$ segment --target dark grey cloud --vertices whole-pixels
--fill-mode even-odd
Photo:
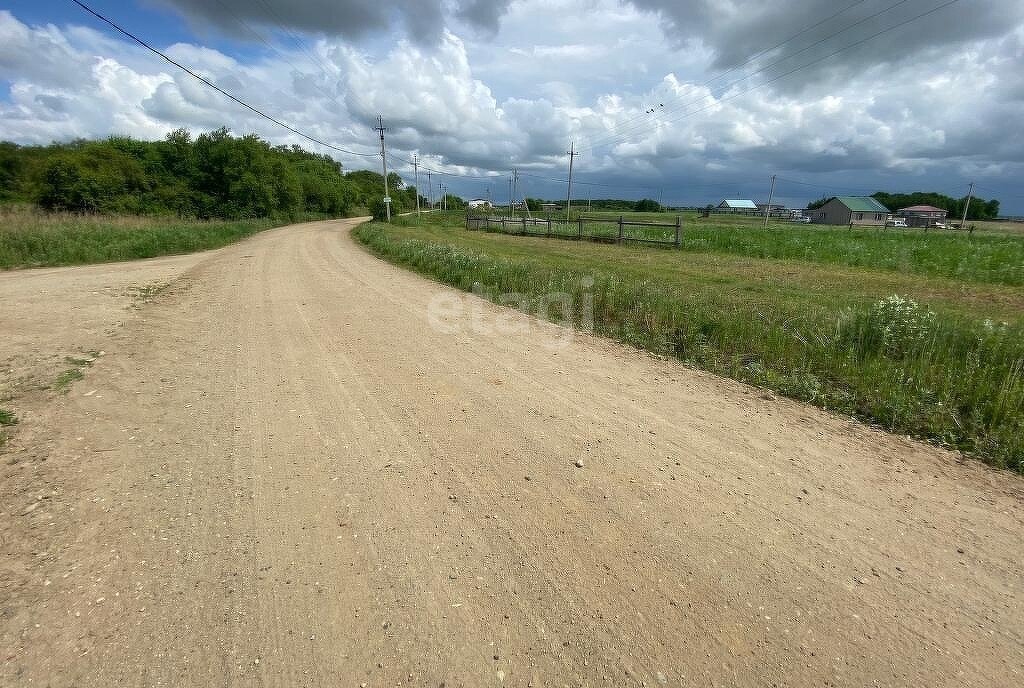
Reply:
[[[696,0],[684,3],[673,0],[622,0],[630,5],[658,16],[667,37],[681,47],[697,40],[713,52],[712,70],[737,70],[723,80],[725,84],[747,72],[765,68],[751,83],[799,68],[799,75],[785,80],[774,88],[800,90],[848,78],[874,66],[924,60],[965,43],[1006,35],[1024,20],[1024,4],[1017,0],[957,1],[926,16],[914,18],[945,4],[949,0],[794,0],[784,3],[767,3],[762,0]],[[907,21],[911,22],[854,47],[846,47]],[[812,66],[805,66],[841,49],[840,53]]]
[[[464,0],[457,13],[458,17],[473,25],[492,33],[498,32],[501,18],[507,11],[512,0]]]
[[[198,29],[211,22],[219,28],[245,39],[253,39],[252,32],[246,29],[246,24],[264,29],[275,29],[342,37],[351,40],[378,33],[402,30],[416,42],[429,44],[438,41],[446,25],[445,3],[441,0],[287,0],[216,0],[152,0],[178,10]],[[501,17],[512,0],[463,0],[456,8],[456,16],[470,24],[490,32],[496,31]]]

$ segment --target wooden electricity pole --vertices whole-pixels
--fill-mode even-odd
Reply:
[[[569,157],[569,169],[568,180],[566,216],[568,222],[570,218],[571,200],[572,179],[574,158],[581,153],[575,151],[574,146],[574,142],[571,142],[570,151],[566,153]]]
[[[391,211],[387,174],[385,139],[385,132],[387,129],[383,124],[382,116],[378,115],[378,126],[374,129],[379,131],[381,146],[381,153],[384,184],[384,197],[383,201],[385,205],[386,217],[386,221],[390,223],[391,215]]]
[[[772,175],[771,180],[771,184],[770,191],[767,203],[765,209],[765,214],[763,228],[767,229],[768,220],[771,210],[771,205],[773,197],[775,183],[776,179],[776,175]]]
[[[418,217],[420,214],[420,191],[418,181],[418,154],[414,154],[413,162],[414,170],[416,202],[416,210]]]
[[[961,229],[964,229],[966,226],[966,219],[968,212],[969,205],[973,194],[974,183],[972,181],[970,184],[968,196],[967,196],[963,212],[961,224]]]

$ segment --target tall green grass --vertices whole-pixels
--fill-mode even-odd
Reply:
[[[147,216],[87,216],[45,212],[28,207],[0,207],[0,269],[72,265],[129,260],[218,248],[280,223],[268,219],[229,221],[199,221]]]
[[[897,271],[966,281],[1020,286],[1024,285],[1024,240],[1014,235],[982,234],[970,235],[964,232],[881,229],[862,229],[834,228],[817,225],[770,225],[766,230],[758,226],[735,227],[707,224],[705,220],[694,220],[686,225],[683,235],[682,250],[694,252],[715,252],[774,259],[793,259],[821,263]]]
[[[593,298],[595,331],[641,348],[676,357],[692,365],[876,423],[891,431],[907,433],[972,453],[994,465],[1024,472],[1024,327],[975,317],[969,305],[932,310],[909,297],[847,298],[840,289],[826,303],[780,288],[767,294],[740,272],[716,284],[714,275],[684,275],[670,266],[687,262],[687,255],[668,250],[627,251],[615,246],[583,247],[575,258],[549,252],[550,241],[493,237],[488,244],[477,232],[436,231],[369,224],[356,229],[356,237],[380,256],[466,291],[480,284],[484,295],[496,301],[504,292],[536,296],[553,291],[570,293],[582,304],[584,291]],[[636,269],[642,259],[650,280]]]
[[[1010,233],[985,233],[969,234],[965,232],[914,229],[856,228],[796,224],[774,220],[764,229],[760,218],[717,216],[703,218],[689,213],[683,216],[682,250],[689,252],[710,252],[770,259],[790,259],[854,267],[866,267],[974,282],[1024,286],[1024,237]],[[586,232],[616,236],[618,213],[584,213],[583,216],[597,221],[585,223]],[[677,213],[624,213],[626,220],[674,223]],[[564,215],[552,215],[554,235],[570,237],[577,233],[576,225],[565,221]],[[629,228],[636,237],[672,240],[672,230]],[[439,218],[435,217],[420,221],[437,223]],[[531,228],[532,233],[543,233],[543,229]]]

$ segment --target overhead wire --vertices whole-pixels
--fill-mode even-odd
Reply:
[[[795,73],[831,58],[840,53],[850,49],[864,44],[873,39],[907,25],[924,17],[930,15],[956,3],[961,0],[948,0],[942,4],[908,19],[888,27],[859,40],[837,49],[828,54],[787,71],[752,87],[723,97],[714,102],[692,111],[684,112],[680,116],[668,119],[663,123],[673,123],[694,115],[720,104],[734,99],[769,85]],[[614,141],[591,147],[587,150],[608,146]]]
[[[80,0],[72,0],[76,5],[139,45],[221,94],[233,102],[280,127],[306,140],[334,151],[361,157],[379,157],[381,152],[363,153],[345,148],[306,133],[267,113],[217,85],[189,67],[175,60]],[[948,0],[937,6],[840,48],[822,57],[813,60],[747,89],[719,99],[718,104],[744,95],[869,41],[954,4],[960,0]],[[706,83],[712,82],[803,34],[831,20],[865,1],[860,0],[749,58],[746,62],[713,78]],[[493,174],[477,175],[446,171],[420,164],[419,169],[439,176],[490,181],[503,178],[510,171],[497,171]],[[727,85],[731,86],[826,41],[841,32],[837,32]],[[574,179],[574,183],[590,187],[627,189],[658,190],[656,186],[627,186]],[[229,14],[260,41],[279,54],[281,52],[236,15],[222,1],[218,0]],[[567,179],[545,176],[519,170],[519,176],[556,183],[567,183]],[[833,190],[838,187],[814,184],[786,178],[778,177],[778,181]],[[907,1],[900,1],[848,27],[844,31],[882,14]],[[678,117],[666,121],[670,123],[692,116],[712,106],[707,106],[683,113]],[[303,46],[304,50],[318,65],[325,76],[330,77],[322,63]],[[388,158],[412,166],[413,162],[400,156],[389,153]],[[604,147],[615,141],[591,145],[588,150]],[[292,36],[295,41],[302,41],[279,23],[281,29]],[[276,17],[273,9],[263,0],[258,0]],[[297,71],[302,72],[286,58],[286,62]]]
[[[752,55],[743,62],[728,69],[704,81],[700,85],[707,86],[751,63],[763,56],[777,49],[801,36],[838,17],[857,6],[862,4],[868,0],[857,0],[851,4],[846,6],[829,16],[809,26],[779,42]],[[653,119],[648,116],[657,111],[653,108],[622,123],[617,124],[616,128],[642,119],[646,121]],[[678,107],[665,110],[665,112],[678,111]],[[671,100],[681,100],[681,96],[673,96]],[[658,106],[664,110],[664,103]]]
[[[257,115],[296,135],[313,143],[338,152],[361,157],[377,157],[380,153],[361,153],[338,146],[306,133],[261,110],[217,85],[205,77],[159,50],[79,0],[70,0],[85,11],[113,28],[120,33],[184,72],[228,98],[232,101]]]
[[[835,37],[843,34],[904,4],[910,0],[896,0],[898,1],[886,7],[820,39],[800,49],[726,84],[722,89],[727,89],[750,78],[768,70],[830,40]],[[630,130],[612,135],[604,135],[592,142],[588,151],[608,146],[642,131],[641,127],[633,126]],[[675,107],[664,112],[678,112],[701,101],[702,99],[692,99],[688,102],[679,104]],[[704,86],[709,85],[722,76],[718,75],[698,85]],[[799,69],[811,66],[817,62],[812,62]]]

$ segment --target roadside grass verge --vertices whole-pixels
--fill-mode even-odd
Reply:
[[[1000,285],[938,279],[906,271],[832,266],[826,261],[764,259],[718,253],[595,244],[472,232],[461,229],[457,217],[403,220],[393,227],[375,223],[359,226],[354,235],[379,256],[460,289],[475,290],[496,302],[510,292],[536,298],[552,292],[569,293],[577,305],[592,299],[594,331],[640,348],[677,358],[690,365],[775,391],[781,394],[976,455],[992,465],[1024,472],[1024,290]],[[571,318],[578,325],[586,315],[577,311]]]
[[[201,221],[162,217],[136,216],[92,216],[45,212],[26,206],[0,206],[0,269],[73,265],[130,260],[219,248],[268,228],[285,223],[266,219],[230,221]]]

